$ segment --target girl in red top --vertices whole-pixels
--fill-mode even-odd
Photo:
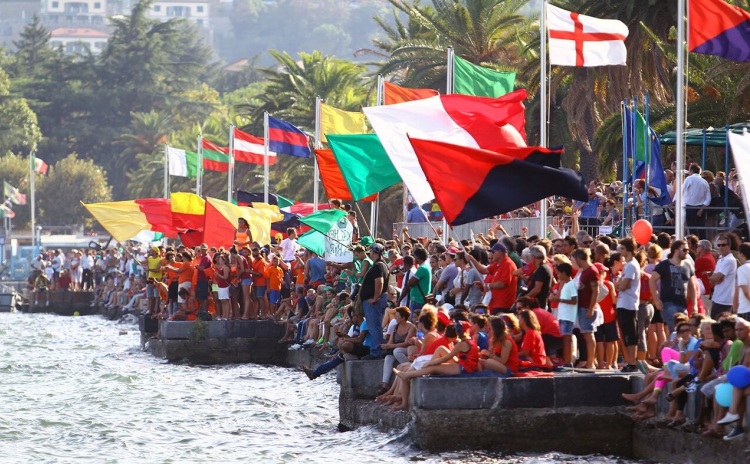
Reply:
[[[475,341],[472,338],[470,332],[472,324],[467,321],[461,321],[456,324],[457,333],[460,328],[458,335],[461,340],[455,344],[452,350],[443,356],[437,358],[427,362],[422,369],[411,371],[400,371],[394,368],[394,372],[403,380],[408,381],[413,378],[431,374],[446,375],[458,375],[464,373],[472,373],[478,371],[479,357],[479,351]]]
[[[490,370],[498,373],[505,377],[509,377],[518,372],[519,367],[518,346],[508,333],[508,328],[503,318],[495,316],[490,318],[490,324],[492,331],[492,337],[490,345],[490,350],[482,350],[480,353],[480,359],[479,364],[481,370]]]
[[[597,365],[598,369],[613,369],[617,368],[618,347],[617,343],[619,338],[616,319],[616,312],[615,308],[617,297],[616,290],[611,278],[608,278],[608,268],[600,263],[593,263],[599,271],[599,278],[603,285],[606,286],[609,292],[598,304],[603,314],[603,324],[597,327],[595,334],[595,338],[597,345],[596,351]],[[614,268],[623,267],[615,265]],[[621,257],[618,262],[623,259]]]
[[[549,368],[548,361],[546,354],[538,320],[533,311],[529,310],[523,310],[518,313],[519,317],[520,328],[524,331],[524,336],[519,354],[521,370],[536,370]]]
[[[228,264],[228,260],[226,255],[222,253],[217,253],[214,257],[214,282],[218,287],[218,297],[221,316],[218,320],[229,320],[231,313],[229,289],[229,284],[230,268]]]

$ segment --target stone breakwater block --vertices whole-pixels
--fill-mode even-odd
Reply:
[[[160,335],[162,339],[188,339],[194,324],[192,321],[160,321]]]
[[[554,378],[555,402],[555,407],[572,407],[579,406],[592,407],[604,406],[602,407],[623,405],[628,403],[622,397],[622,393],[630,393],[631,383],[627,376],[606,375],[588,376],[577,376],[563,376]]]
[[[500,406],[505,409],[526,408],[551,408],[555,406],[554,391],[555,389],[554,378],[545,377],[535,378],[510,378],[502,380],[502,392],[500,400]]]
[[[257,321],[246,321],[240,320],[238,321],[217,321],[220,322],[225,322],[227,325],[227,337],[232,338],[254,338],[256,335]]]
[[[430,376],[413,379],[410,402],[413,406],[422,409],[486,409],[494,407],[498,402],[502,394],[502,381],[496,377],[479,377],[471,378]]]
[[[285,331],[285,326],[276,324],[272,321],[268,320],[260,320],[256,321],[252,321],[255,325],[255,336],[259,339],[271,339],[275,341],[279,339],[284,335]]]
[[[340,366],[341,371],[339,375],[342,390],[347,390],[353,398],[359,399],[364,398],[374,398],[381,384],[382,378],[383,360],[353,361],[347,361]]]

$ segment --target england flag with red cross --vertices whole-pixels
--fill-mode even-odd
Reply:
[[[600,19],[564,10],[555,6],[547,4],[547,20],[549,35],[549,59],[551,65],[585,67],[591,67],[613,65],[626,65],[627,53],[624,42],[628,35],[628,28],[623,22],[616,20]]]

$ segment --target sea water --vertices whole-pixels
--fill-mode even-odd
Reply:
[[[0,313],[0,462],[5,463],[214,463],[248,462],[257,463],[299,462],[329,464],[342,461],[371,462],[558,463],[630,462],[616,457],[595,456],[579,457],[554,453],[519,455],[508,455],[478,452],[426,453],[411,446],[404,431],[384,433],[367,426],[351,432],[338,432],[338,387],[332,374],[311,382],[300,370],[248,364],[205,367],[166,363],[149,355],[140,347],[140,335],[135,325],[106,321],[98,316],[70,317],[42,314]]]

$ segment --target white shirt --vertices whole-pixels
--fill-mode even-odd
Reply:
[[[91,270],[94,264],[94,261],[92,256],[88,255],[83,255],[81,259],[81,268],[85,270],[87,270],[85,269]]]
[[[641,269],[634,257],[625,264],[621,278],[625,278],[630,279],[630,287],[626,290],[618,291],[616,307],[634,311],[638,309],[639,298],[640,296],[641,274]]]
[[[564,321],[575,322],[577,321],[578,308],[577,304],[573,303],[574,304],[559,302],[557,311],[558,315],[558,320]],[[569,300],[578,295],[577,283],[573,280],[570,280],[561,288],[560,299],[565,300]],[[579,271],[578,275],[580,275]]]
[[[715,268],[714,273],[721,273],[724,277],[722,281],[713,287],[713,291],[712,302],[724,305],[732,305],[734,295],[736,280],[737,261],[731,253],[724,256],[720,257]]]
[[[282,240],[279,246],[282,250],[282,259],[287,262],[293,261],[295,260],[295,256],[300,247],[294,239],[285,238],[287,239]]]
[[[746,264],[738,267],[736,272],[737,280],[737,286],[746,285],[750,290],[750,264],[746,263]],[[738,305],[737,314],[745,314],[750,313],[750,300],[745,295],[741,288],[739,290]]]
[[[682,192],[684,204],[688,206],[708,206],[711,201],[711,197],[710,188],[708,182],[699,175],[694,173],[684,180]]]

